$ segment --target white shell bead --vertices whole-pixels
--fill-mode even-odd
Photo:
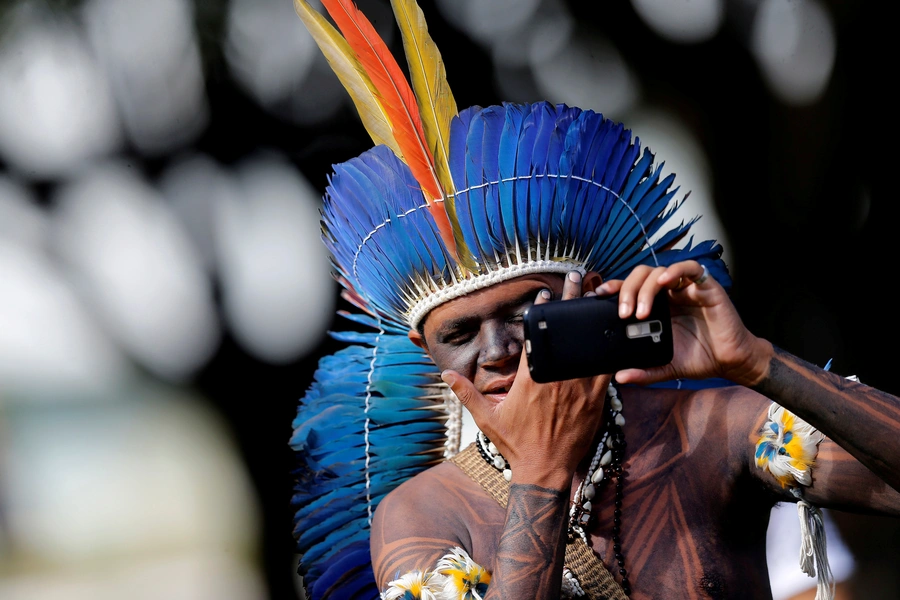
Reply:
[[[625,424],[625,420],[621,413],[620,413],[616,415],[615,419],[615,423],[620,426],[624,426]]]
[[[583,505],[583,509],[588,512],[589,512],[592,510],[592,506],[590,501],[586,501]]]
[[[591,483],[584,487],[583,494],[586,499],[591,500],[595,497],[595,488]]]
[[[611,408],[615,411],[621,411],[623,407],[622,402],[617,397],[613,397],[611,400]]]
[[[493,455],[499,454],[499,452],[497,448],[493,442],[489,442],[488,448],[489,452]]]
[[[591,481],[593,484],[597,484],[604,479],[604,469],[600,468],[596,471],[595,471],[591,477]]]
[[[612,448],[613,446],[613,439],[611,435],[610,437],[608,437],[606,441],[606,445],[608,448]]]
[[[503,475],[506,480],[507,481],[511,481],[512,473],[513,472],[509,469],[504,469],[503,471]]]
[[[602,466],[606,466],[610,464],[611,462],[612,455],[610,450],[607,450],[600,460],[600,465]]]
[[[493,460],[494,466],[498,469],[504,469],[505,465],[505,461],[503,457],[499,455],[495,456],[494,456]]]

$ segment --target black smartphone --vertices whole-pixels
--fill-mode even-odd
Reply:
[[[541,383],[608,374],[627,368],[646,368],[668,364],[673,359],[673,338],[667,291],[663,289],[654,300],[651,313],[647,318],[639,320],[634,317],[622,319],[618,315],[618,295],[601,297],[597,296],[532,305],[524,315],[525,349],[532,379]]]

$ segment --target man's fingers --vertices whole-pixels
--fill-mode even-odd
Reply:
[[[456,372],[448,369],[441,373],[441,379],[449,386],[460,401],[469,411],[478,426],[484,431],[483,423],[485,423],[487,412],[493,404],[481,394],[477,390],[473,384],[468,379]]]
[[[646,318],[650,314],[654,300],[662,287],[658,280],[661,275],[667,270],[663,267],[655,267],[643,282],[638,292],[637,299],[637,306],[635,310],[635,316],[640,319]]]
[[[595,289],[596,294],[599,296],[609,296],[619,292],[624,282],[621,280],[609,280],[604,282]]]
[[[622,384],[637,384],[641,385],[671,380],[677,378],[674,368],[671,363],[668,365],[646,369],[627,369],[620,371],[615,374],[615,381]]]
[[[581,296],[582,286],[582,275],[577,271],[572,271],[567,274],[563,287],[562,300],[567,300],[577,298]]]
[[[708,276],[708,272],[704,266],[694,260],[690,260],[671,265],[665,272],[660,275],[658,281],[661,286],[677,291],[683,290],[692,285],[692,284],[701,285],[706,282]]]
[[[548,289],[542,289],[538,294],[535,300],[534,304],[542,304],[551,301],[552,297],[552,292]]]

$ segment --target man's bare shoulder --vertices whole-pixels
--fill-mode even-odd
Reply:
[[[379,505],[378,510],[388,517],[395,513],[408,516],[416,514],[433,512],[436,507],[444,507],[451,504],[462,495],[468,496],[483,494],[483,490],[450,461],[444,461],[407,480],[387,495]]]
[[[471,530],[479,525],[471,520],[474,514],[483,520],[484,512],[498,511],[499,505],[484,492],[482,488],[451,462],[445,461],[414,476],[389,493],[378,505],[372,523],[371,546],[375,573],[381,585],[397,574],[415,569],[426,570],[432,568],[438,559],[454,547],[459,546],[470,552],[472,547]]]

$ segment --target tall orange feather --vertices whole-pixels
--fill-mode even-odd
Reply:
[[[323,4],[353,50],[381,97],[380,101],[387,114],[397,143],[403,154],[403,158],[421,187],[427,204],[445,244],[453,257],[457,258],[456,243],[448,216],[443,204],[434,201],[445,196],[438,178],[433,156],[429,148],[423,131],[421,118],[413,91],[398,64],[377,31],[351,0],[323,0]]]

